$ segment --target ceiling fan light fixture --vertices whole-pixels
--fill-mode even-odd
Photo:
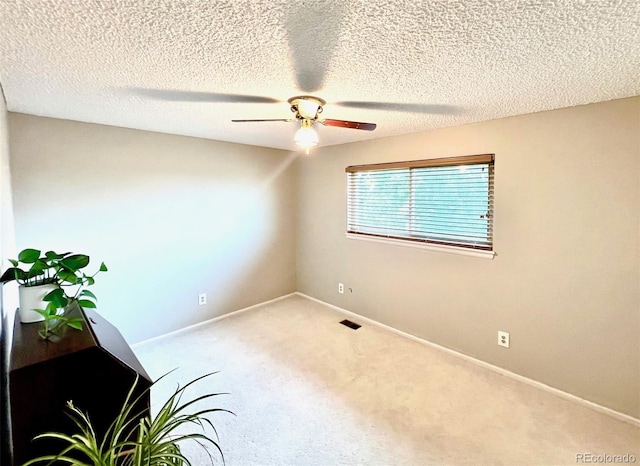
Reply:
[[[232,120],[232,122],[262,122],[281,121],[285,122],[300,121],[300,127],[296,132],[294,138],[295,144],[305,150],[307,156],[312,148],[318,146],[319,142],[319,138],[313,126],[316,121],[324,126],[345,128],[372,131],[376,128],[376,124],[370,123],[331,119],[318,119],[319,114],[323,112],[323,107],[326,103],[323,99],[312,96],[298,96],[288,99],[290,109],[295,115],[295,120],[291,119],[270,119]]]
[[[295,144],[300,147],[306,150],[307,154],[309,153],[309,149],[318,145],[319,141],[318,136],[316,132],[313,128],[313,121],[308,119],[303,119],[301,122],[301,126],[295,134],[294,139]]]

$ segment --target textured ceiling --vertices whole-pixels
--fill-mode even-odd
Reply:
[[[419,1],[238,0],[224,1],[186,0],[164,1],[138,0],[0,0],[0,79],[10,111],[292,150],[296,122],[232,123],[231,119],[292,118],[286,99],[299,94],[317,95],[327,101],[322,117],[378,123],[378,128],[372,132],[316,125],[323,146],[632,96],[640,94],[640,2],[636,0],[459,0]]]

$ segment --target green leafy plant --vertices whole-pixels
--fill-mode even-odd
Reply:
[[[94,293],[85,288],[95,283],[95,277],[98,273],[108,271],[103,261],[98,270],[93,275],[87,275],[82,269],[88,266],[90,260],[89,256],[81,254],[70,254],[58,254],[50,261],[53,265],[56,289],[44,296],[43,301],[47,302],[46,309],[36,309],[36,311],[43,316],[44,320],[43,328],[38,332],[43,339],[50,339],[64,325],[75,329],[82,330],[82,317],[70,317],[71,304],[75,303],[81,308],[96,308],[97,298]]]
[[[188,412],[196,403],[226,393],[211,393],[199,396],[183,403],[182,398],[186,389],[201,380],[215,374],[215,372],[201,376],[178,388],[164,404],[153,418],[147,415],[140,418],[140,414],[133,411],[150,388],[134,399],[133,395],[138,381],[137,377],[127,396],[122,408],[102,439],[97,437],[88,415],[69,402],[70,416],[81,432],[70,435],[58,432],[50,432],[39,435],[34,440],[44,438],[57,439],[67,444],[59,454],[42,456],[29,461],[22,466],[28,466],[44,462],[48,464],[61,463],[76,466],[188,466],[192,464],[181,452],[180,443],[186,441],[195,441],[206,451],[212,465],[214,460],[206,445],[214,447],[224,462],[224,456],[220,447],[217,431],[206,415],[216,412],[235,413],[221,408],[200,408],[193,413]],[[184,433],[185,426],[194,425],[198,428],[198,432]],[[206,434],[206,427],[210,428],[215,435],[215,440]]]
[[[81,308],[96,308],[97,296],[86,288],[95,283],[95,277],[98,273],[108,271],[103,261],[98,270],[93,275],[87,275],[83,270],[89,265],[90,257],[84,254],[60,253],[49,251],[42,255],[40,250],[28,248],[20,252],[17,260],[9,260],[13,266],[5,271],[0,278],[0,283],[4,283],[14,280],[23,286],[35,286],[45,284],[53,284],[56,288],[43,297],[43,301],[47,303],[45,309],[35,309],[44,319],[43,328],[38,332],[43,339],[49,339],[55,335],[65,326],[82,330],[82,319],[78,317],[70,317],[69,312],[72,308],[71,304],[75,303]],[[21,267],[21,263],[28,267]]]
[[[0,283],[5,283],[14,280],[18,282],[21,286],[36,286],[55,283],[55,272],[53,263],[54,257],[59,257],[54,252],[50,251],[41,257],[41,251],[33,249],[25,249],[19,253],[17,260],[9,259],[9,261],[13,266],[5,271],[0,278]]]

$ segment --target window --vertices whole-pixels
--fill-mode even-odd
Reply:
[[[492,251],[493,213],[493,176],[494,154],[479,155],[405,162],[397,162],[369,165],[351,166],[346,168],[348,185],[347,206],[347,233],[372,237],[387,238],[481,250]]]

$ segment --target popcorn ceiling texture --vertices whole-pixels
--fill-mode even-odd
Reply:
[[[239,0],[219,1],[191,0],[173,1],[5,0],[0,2],[0,78],[9,111],[294,150],[292,139],[297,123],[231,123],[230,119],[291,118],[287,98],[302,94],[317,95],[327,101],[322,117],[378,123],[374,132],[316,126],[324,146],[626,97],[640,94],[640,3],[636,0],[463,0],[419,1]],[[253,95],[275,99],[272,103],[254,103]]]

